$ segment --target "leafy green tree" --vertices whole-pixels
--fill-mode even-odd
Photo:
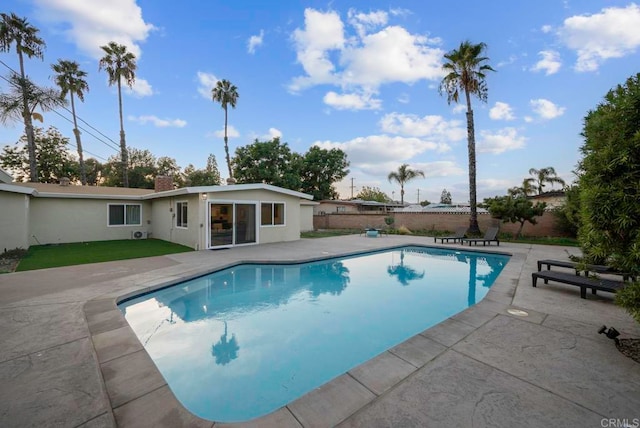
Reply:
[[[127,86],[132,87],[135,82],[136,58],[134,54],[127,51],[127,47],[112,41],[106,45],[100,47],[106,55],[99,60],[99,70],[105,70],[108,75],[108,82],[110,86],[116,83],[118,90],[119,113],[120,127],[120,146],[121,164],[119,169],[122,174],[122,183],[124,187],[129,187],[128,169],[129,163],[123,120],[122,95],[122,80],[124,80]]]
[[[43,59],[43,55],[46,45],[43,39],[38,36],[39,30],[31,25],[25,18],[21,18],[14,14],[0,13],[0,52],[9,52],[12,45],[15,45],[15,50],[19,58],[20,78],[16,81],[19,83],[18,88],[21,89],[22,103],[20,103],[22,119],[24,123],[28,149],[30,170],[29,171],[29,181],[34,182],[38,182],[38,176],[32,117],[33,110],[29,109],[33,104],[31,97],[34,93],[28,91],[28,80],[25,72],[24,63],[24,54],[29,58],[33,57]]]
[[[388,178],[389,182],[395,181],[400,185],[401,189],[401,204],[404,205],[404,186],[407,182],[412,180],[420,176],[424,178],[425,176],[423,171],[419,170],[412,170],[408,164],[402,164],[397,171],[393,171],[388,174]]]
[[[210,154],[208,158],[206,168],[202,169],[197,169],[191,164],[184,169],[184,181],[187,186],[200,186],[221,185],[221,179],[216,160],[215,155]]]
[[[469,176],[470,208],[471,212],[469,233],[478,235],[480,232],[477,220],[476,157],[474,119],[470,96],[475,94],[481,102],[487,102],[488,90],[485,79],[487,71],[496,71],[489,65],[485,63],[490,59],[483,55],[487,47],[485,43],[474,44],[469,41],[463,41],[458,48],[451,51],[444,55],[446,61],[443,65],[443,70],[447,73],[440,84],[440,93],[446,93],[448,103],[454,102],[458,104],[461,90],[463,92],[466,100],[467,137],[468,141]]]
[[[556,208],[553,212],[556,217],[558,228],[569,234],[573,237],[577,236],[580,225],[580,190],[578,185],[573,185],[565,188],[565,202],[563,206]]]
[[[175,159],[165,156],[163,156],[156,159],[156,171],[157,175],[162,176],[168,176],[172,177],[174,184],[178,187],[184,187],[184,177],[180,167]]]
[[[424,207],[430,205],[431,202],[427,200],[424,200],[419,203],[419,204]]]
[[[301,161],[299,155],[291,151],[287,143],[281,143],[280,139],[276,137],[269,141],[263,142],[255,140],[253,144],[237,148],[232,162],[234,176],[238,183],[263,183],[294,190],[300,189],[301,184],[300,171]]]
[[[102,178],[102,173],[103,165],[99,161],[94,158],[89,158],[85,160],[86,185],[98,186]]]
[[[52,70],[56,73],[54,80],[61,90],[61,97],[65,97],[69,93],[74,127],[73,132],[75,137],[80,169],[80,178],[83,185],[87,184],[86,172],[84,162],[83,150],[80,136],[80,132],[77,125],[77,121],[74,98],[74,93],[80,101],[84,101],[84,93],[90,89],[85,79],[87,73],[79,68],[79,64],[74,61],[64,60],[60,59],[57,64],[52,64]]]
[[[46,131],[39,127],[34,127],[34,140],[36,152],[36,159],[39,164],[37,182],[46,183],[57,183],[61,177],[67,177],[75,181],[77,168],[75,159],[71,156],[67,150],[69,139],[65,137],[54,127],[49,127]],[[26,136],[24,134],[14,146],[4,146],[0,161],[1,166],[12,171],[17,181],[30,181],[30,159]]]
[[[155,178],[158,174],[155,156],[148,150],[144,150],[128,147],[127,159],[129,164],[128,173],[128,183],[130,188],[142,188],[153,189],[155,185]],[[122,167],[121,156],[119,160],[118,155],[114,155],[109,158],[103,169],[104,179],[102,184],[106,186],[119,187],[124,187],[123,179],[124,175],[121,170]]]
[[[523,183],[523,189],[527,189],[525,183],[529,185],[528,189],[537,191],[537,194],[542,194],[546,183],[553,185],[554,184],[560,184],[561,186],[565,186],[565,182],[562,178],[558,177],[553,167],[547,167],[537,170],[539,169],[531,168],[528,173],[536,177],[525,179]]]
[[[640,275],[640,185],[640,101],[640,72],[608,92],[596,109],[588,112],[584,120],[583,134],[584,142],[580,150],[584,157],[579,164],[579,182],[581,202],[581,226],[579,232],[579,239],[586,262],[605,263],[636,276]],[[621,304],[640,322],[640,282],[636,282],[617,294],[616,301]]]
[[[313,195],[315,200],[335,199],[339,196],[334,184],[346,177],[349,173],[348,169],[349,164],[346,153],[341,150],[336,148],[328,150],[320,148],[316,146],[312,146],[303,156],[302,161],[301,174],[302,182],[300,190],[301,192]]]
[[[451,194],[447,189],[443,189],[440,199],[440,203],[445,204],[449,204],[449,206],[452,202],[452,198]]]
[[[224,126],[224,145],[227,165],[228,167],[229,178],[233,183],[234,175],[233,177],[232,165],[229,154],[227,130],[228,126],[228,105],[235,109],[239,95],[237,91],[237,87],[227,80],[222,79],[216,83],[216,87],[212,89],[212,96],[213,102],[220,103],[225,113]]]
[[[358,199],[369,201],[375,201],[385,203],[391,199],[377,187],[363,186],[359,193],[355,196]]]
[[[537,223],[535,217],[543,215],[546,207],[546,203],[538,203],[534,206],[532,202],[525,197],[499,196],[501,197],[487,198],[484,200],[484,204],[494,218],[501,219],[504,223],[508,222],[521,224],[516,235],[520,238],[525,222],[533,224]]]

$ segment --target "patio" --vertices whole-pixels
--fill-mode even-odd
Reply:
[[[627,420],[631,425],[640,423],[640,365],[618,352],[612,341],[596,332],[601,325],[614,326],[625,337],[640,337],[640,327],[626,312],[613,304],[613,295],[604,292],[581,299],[577,287],[554,284],[531,286],[531,276],[539,259],[567,259],[566,251],[577,255],[580,249],[507,243],[489,250],[512,254],[512,258],[484,300],[337,378],[266,417],[233,426],[302,427],[343,426],[347,427],[498,426],[602,426],[603,419]],[[407,244],[462,248],[454,244],[434,245],[430,237],[388,236],[372,239],[354,235],[182,254],[0,275],[0,427],[52,426],[79,427],[169,427],[192,426],[212,427],[214,423],[193,416],[179,404],[118,310],[114,299],[170,282],[176,282],[240,261],[275,261],[308,260],[372,249]],[[527,316],[512,315],[507,309],[525,310]]]

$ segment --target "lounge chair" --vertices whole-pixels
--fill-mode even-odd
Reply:
[[[439,238],[441,241],[441,243],[447,242],[448,243],[451,239],[455,243],[459,240],[461,241],[465,236],[467,228],[468,227],[464,226],[456,229],[453,235],[437,237],[434,238],[434,244]]]
[[[470,246],[473,244],[477,245],[479,242],[483,243],[483,246],[486,246],[487,243],[496,242],[499,247],[499,240],[497,236],[499,229],[498,227],[489,227],[486,232],[483,238],[462,238],[460,242],[464,245],[465,242],[468,242]]]
[[[584,276],[589,276],[589,272],[592,272],[602,274],[618,275],[623,277],[623,281],[628,281],[626,280],[635,278],[629,273],[619,271],[607,265],[601,265],[583,264],[571,261],[544,259],[537,262],[538,271],[542,271],[542,266],[546,264],[547,270],[550,270],[552,266],[573,269],[576,275],[580,275],[581,271],[585,273]]]
[[[537,279],[543,279],[545,284],[547,284],[549,280],[580,287],[580,294],[581,298],[586,299],[586,289],[590,287],[594,296],[598,290],[614,293],[623,288],[626,284],[625,282],[613,280],[587,277],[565,272],[547,270],[547,271],[532,272],[532,283],[533,287],[537,287]]]

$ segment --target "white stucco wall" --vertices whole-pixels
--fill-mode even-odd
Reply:
[[[29,210],[30,196],[24,194],[5,192],[0,192],[0,252],[17,248],[28,249],[29,245],[29,219],[28,214]]]
[[[300,199],[297,197],[267,190],[244,190],[242,191],[232,191],[212,193],[208,193],[208,201],[212,202],[223,201],[223,203],[231,201],[241,201],[256,202],[259,204],[263,202],[285,203],[285,225],[281,226],[260,226],[260,205],[257,209],[258,225],[258,243],[262,244],[276,242],[291,241],[300,239]]]
[[[199,226],[204,223],[201,221],[199,195],[197,194],[183,195],[185,196],[169,197],[152,200],[152,237],[180,244],[196,249],[201,249],[200,234],[204,234],[204,227]],[[187,228],[178,228],[176,225],[176,202],[187,202]]]
[[[151,231],[151,201],[143,201],[94,199],[55,198],[40,198],[32,198],[29,212],[30,234],[30,245],[126,239],[131,239],[134,231]],[[108,204],[141,204],[141,225],[108,226]]]

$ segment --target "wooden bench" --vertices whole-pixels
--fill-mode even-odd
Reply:
[[[547,270],[547,271],[532,272],[532,283],[533,287],[537,287],[537,280],[542,278],[547,285],[549,280],[580,287],[580,294],[581,298],[586,299],[586,292],[587,288],[591,288],[592,294],[596,294],[598,290],[614,293],[621,289],[626,285],[625,282],[606,279],[594,278],[563,272]]]
[[[589,264],[585,265],[571,261],[566,261],[546,259],[537,261],[538,272],[542,270],[542,266],[546,264],[547,270],[550,270],[552,266],[574,269],[576,275],[580,275],[580,272],[584,271],[586,276],[588,276],[590,272],[613,275],[618,275],[623,277],[623,281],[627,281],[628,279],[633,278],[631,274],[618,271],[607,265],[591,265]]]

